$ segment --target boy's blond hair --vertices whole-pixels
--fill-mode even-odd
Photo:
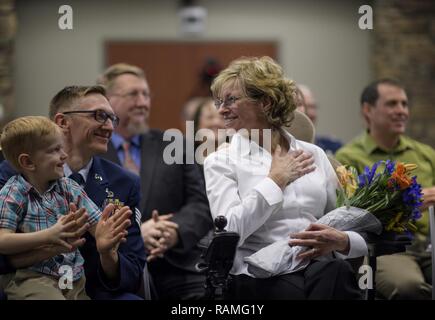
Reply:
[[[46,117],[38,116],[28,116],[18,118],[5,125],[2,132],[0,141],[5,159],[18,171],[22,173],[22,169],[19,164],[18,159],[21,154],[27,154],[31,155],[36,151],[44,147],[53,138],[61,134],[58,126]]]

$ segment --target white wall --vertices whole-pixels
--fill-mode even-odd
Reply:
[[[356,135],[363,128],[359,115],[359,95],[364,85],[372,79],[369,65],[371,32],[358,29],[358,8],[362,3],[355,1],[224,0],[204,0],[200,2],[208,9],[207,29],[201,40],[243,40],[247,39],[274,40],[279,43],[279,60],[290,77],[311,87],[320,105],[318,127],[318,132],[332,134],[346,141]],[[73,84],[92,84],[104,66],[104,41],[112,39],[158,40],[181,40],[177,13],[178,0],[139,0],[119,1],[111,0],[39,1],[17,0],[16,6],[19,25],[15,49],[16,116],[47,113],[49,99],[63,86]],[[58,6],[67,3],[72,6],[74,15],[74,30],[61,32],[58,27]]]

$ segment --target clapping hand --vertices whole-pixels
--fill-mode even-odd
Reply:
[[[52,246],[58,250],[64,252],[65,250],[68,252],[74,251],[76,248],[84,243],[84,239],[79,239],[90,226],[87,222],[88,216],[84,208],[77,210],[77,208],[72,202],[69,207],[69,213],[60,217],[55,225],[45,230],[47,239],[47,244]]]
[[[130,217],[132,213],[129,207],[125,206],[113,213],[115,206],[112,204],[108,204],[105,208],[102,213],[101,217],[95,229],[95,236],[98,252],[101,254],[116,253],[120,243],[125,242],[128,232],[126,229],[131,225]]]
[[[70,250],[61,245],[56,244],[51,245],[51,249],[56,255],[63,253],[72,252],[83,245],[85,242],[85,238],[81,238],[86,231],[87,231],[89,227],[89,223],[87,223],[88,219],[88,216],[85,209],[77,210],[75,203],[70,203],[69,208],[69,215],[73,215],[74,222],[76,223],[70,227],[72,228],[65,230],[73,233],[76,235],[73,237],[65,239],[71,245]]]

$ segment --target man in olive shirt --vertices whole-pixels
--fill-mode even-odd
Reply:
[[[391,79],[382,79],[371,84],[364,89],[361,98],[362,113],[368,130],[336,152],[336,159],[342,163],[353,166],[361,173],[366,166],[372,166],[376,161],[389,159],[407,163],[414,163],[419,166],[414,172],[423,189],[424,197],[422,211],[424,208],[423,216],[418,223],[419,230],[416,234],[413,245],[409,247],[406,253],[378,257],[378,262],[376,279],[377,283],[377,292],[387,299],[431,299],[431,255],[427,250],[428,242],[429,222],[427,208],[435,203],[435,150],[430,146],[423,144],[403,135],[405,131],[409,115],[408,98],[401,84]]]

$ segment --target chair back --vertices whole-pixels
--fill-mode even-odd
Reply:
[[[305,142],[314,143],[315,137],[315,129],[314,125],[307,115],[295,109],[294,114],[294,118],[290,126],[284,128],[297,139]]]

